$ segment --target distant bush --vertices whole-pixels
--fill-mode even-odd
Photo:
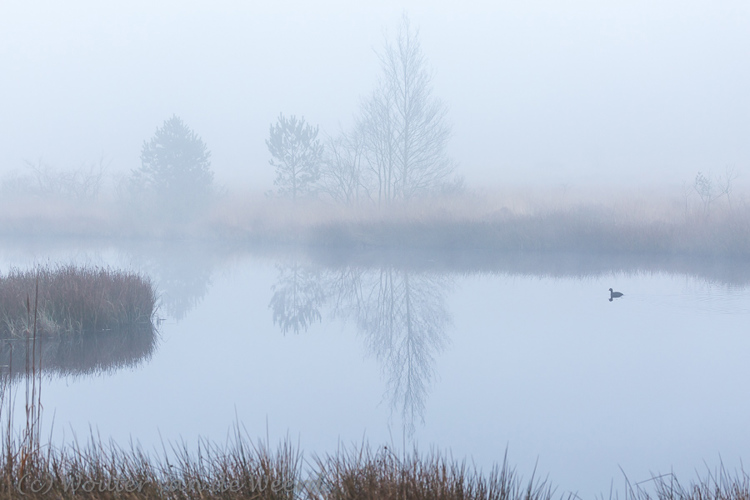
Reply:
[[[141,153],[141,167],[132,171],[124,186],[126,198],[134,205],[150,216],[159,215],[172,222],[191,219],[207,206],[214,193],[214,175],[211,169],[210,152],[202,139],[177,116],[173,115],[155,133],[149,142],[144,142]],[[154,214],[154,208],[158,213]]]

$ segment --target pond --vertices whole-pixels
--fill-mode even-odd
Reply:
[[[33,245],[6,245],[0,256],[1,270],[55,262],[113,266],[149,274],[160,291],[159,329],[139,358],[109,369],[50,371],[43,381],[44,422],[56,442],[85,441],[91,433],[125,446],[133,439],[150,451],[183,441],[192,448],[202,438],[223,443],[237,422],[252,436],[277,442],[289,436],[309,457],[361,442],[425,451],[438,448],[487,470],[505,455],[523,476],[544,475],[562,492],[575,492],[584,499],[609,494],[611,484],[621,491],[626,477],[633,483],[673,470],[682,480],[718,466],[739,467],[742,452],[750,449],[748,381],[750,377],[750,292],[746,270],[731,263],[653,262],[591,256],[511,256],[501,259],[478,255],[339,254],[325,250],[223,248],[178,243],[170,244],[105,246],[38,242]],[[625,295],[610,301],[611,286]]]

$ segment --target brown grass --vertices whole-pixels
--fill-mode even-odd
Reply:
[[[315,473],[319,479],[324,497],[334,499],[371,499],[396,500],[405,498],[417,500],[481,499],[492,500],[551,500],[554,496],[554,489],[545,481],[538,481],[533,478],[525,483],[504,460],[501,466],[496,466],[486,475],[462,461],[457,461],[438,452],[422,455],[416,452],[401,457],[384,446],[373,452],[368,445],[358,449],[344,450],[335,455],[316,459]]]
[[[2,476],[0,480],[0,498],[63,499],[261,499],[402,500],[572,500],[579,497],[571,493],[556,492],[547,480],[523,479],[505,462],[486,473],[437,452],[424,455],[415,452],[406,456],[398,456],[385,447],[374,450],[367,445],[306,462],[300,451],[287,440],[274,450],[266,443],[257,444],[239,431],[223,448],[203,441],[194,452],[184,445],[171,448],[159,454],[149,454],[135,444],[125,449],[92,436],[86,445],[72,444],[62,448],[46,445],[31,453],[24,453],[21,439],[2,444]],[[750,478],[742,471],[732,475],[722,470],[684,486],[672,475],[658,477],[637,485],[628,484],[625,490],[610,492],[610,499],[641,500],[750,500]]]

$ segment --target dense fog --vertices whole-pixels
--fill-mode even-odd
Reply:
[[[384,2],[127,2],[115,4],[76,0],[65,2],[2,2],[0,12],[0,176],[27,171],[30,164],[71,170],[106,163],[108,179],[140,169],[142,147],[171,116],[177,115],[206,143],[217,185],[263,192],[273,188],[274,174],[266,141],[279,114],[299,116],[320,129],[320,138],[333,137],[352,126],[363,99],[373,91],[382,75],[378,53],[394,35],[405,12],[416,29],[431,76],[432,94],[447,106],[446,121],[453,127],[446,149],[467,186],[650,186],[675,188],[693,183],[698,171],[719,174],[729,167],[740,173],[737,182],[742,184],[750,158],[750,66],[750,4],[740,1],[589,2],[585,1],[467,2],[388,1]]]
[[[177,495],[175,475],[219,485],[202,471],[217,470],[224,486],[233,468],[265,478],[303,473],[319,484],[336,484],[315,466],[339,475],[342,444],[372,443],[378,454],[352,475],[355,494],[430,498],[447,471],[505,480],[516,463],[523,477],[551,478],[553,488],[457,486],[462,499],[498,490],[510,498],[549,500],[555,495],[616,499],[623,478],[625,498],[651,499],[639,485],[671,498],[750,498],[741,459],[750,447],[747,392],[750,298],[750,1],[736,0],[301,1],[289,0],[94,1],[0,0],[0,421],[8,430],[0,440],[1,498],[14,477],[38,486],[48,479],[74,477],[117,478],[120,470],[153,480],[159,494]],[[244,450],[271,451],[278,441],[281,467],[248,470]],[[448,452],[433,481],[418,462],[398,462],[412,445],[426,457]],[[370,463],[386,467],[384,478],[427,487],[422,495],[389,483],[371,493]],[[698,488],[671,489],[704,464]],[[307,453],[305,467],[288,464]]]

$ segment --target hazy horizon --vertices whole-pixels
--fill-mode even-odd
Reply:
[[[556,185],[675,186],[692,183],[697,171],[721,173],[728,165],[744,175],[750,159],[750,97],[750,70],[746,64],[750,41],[750,5],[742,2],[621,2],[605,5],[593,2],[464,3],[460,5],[419,1],[356,3],[331,1],[319,3],[162,2],[155,6],[142,1],[106,7],[96,2],[76,1],[59,4],[52,2],[5,2],[0,9],[0,103],[0,176],[23,168],[24,160],[40,160],[61,170],[97,161],[103,154],[111,163],[110,172],[125,172],[138,167],[141,147],[168,118],[176,113],[207,142],[217,182],[259,190],[273,189],[274,172],[264,140],[279,113],[302,116],[332,136],[350,124],[361,99],[374,88],[380,71],[376,52],[395,30],[404,11],[419,29],[423,50],[434,73],[434,94],[447,103],[454,134],[448,148],[468,186],[508,185]]]

